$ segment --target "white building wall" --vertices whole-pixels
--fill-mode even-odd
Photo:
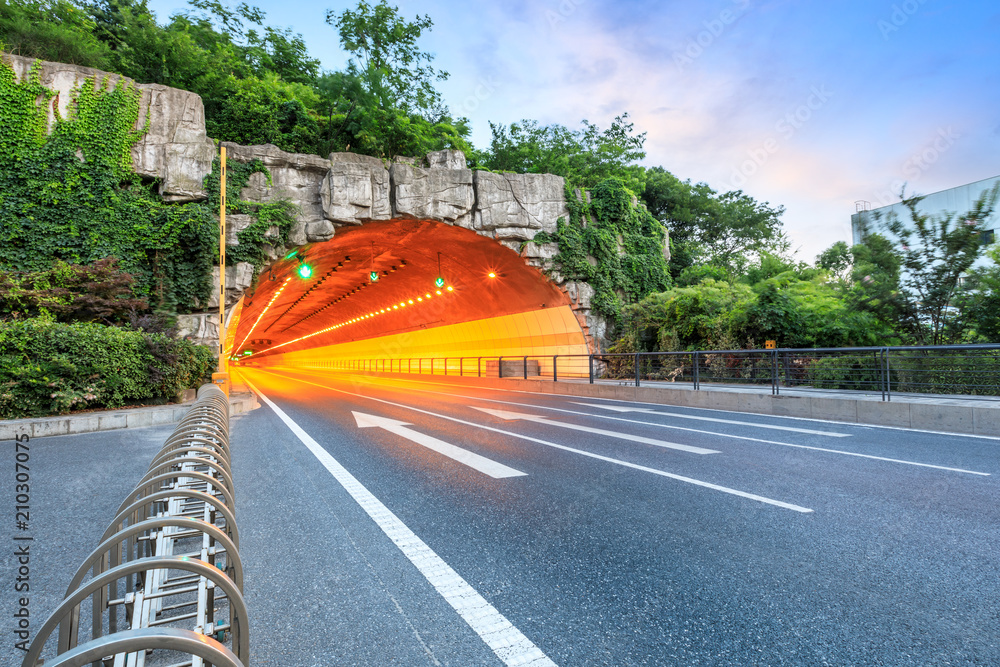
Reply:
[[[922,213],[938,216],[951,213],[963,214],[972,209],[975,203],[983,193],[1000,183],[1000,175],[973,183],[926,195],[918,206],[918,210]],[[901,202],[852,215],[852,235],[854,245],[861,242],[862,223],[867,222],[872,231],[877,231],[892,214],[896,215],[901,222],[908,223],[910,219],[909,211]],[[1000,241],[1000,210],[995,210],[987,220],[983,228],[994,230],[995,241]],[[984,256],[976,265],[989,261]],[[1000,201],[996,208],[1000,209]]]

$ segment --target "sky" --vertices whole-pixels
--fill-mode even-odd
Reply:
[[[711,0],[704,2],[637,0],[395,0],[404,18],[429,14],[435,25],[420,44],[451,77],[438,86],[454,115],[472,120],[474,145],[486,148],[490,139],[489,122],[508,124],[525,118],[577,128],[584,118],[605,129],[617,115],[628,111],[638,130],[646,133],[646,166],[661,165],[681,179],[707,183],[718,191],[740,189],[759,200],[786,207],[783,223],[799,259],[809,261],[837,240],[851,241],[850,218],[859,199],[874,207],[894,203],[905,184],[908,193],[925,194],[1000,175],[1000,5],[994,1],[896,0]],[[340,49],[336,31],[324,22],[326,11],[356,7],[357,1],[248,0],[267,12],[267,22],[302,33],[310,52],[327,69],[343,68],[349,56]],[[182,0],[149,0],[160,21],[187,7]]]

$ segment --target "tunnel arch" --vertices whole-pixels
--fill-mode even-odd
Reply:
[[[469,229],[431,220],[396,219],[343,228],[330,240],[300,246],[264,270],[233,311],[227,326],[226,353],[239,364],[326,368],[351,359],[396,359],[446,357],[538,356],[590,353],[590,345],[567,294],[511,248]],[[309,266],[307,278],[298,272],[302,266]]]

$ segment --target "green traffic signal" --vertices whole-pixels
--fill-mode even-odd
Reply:
[[[443,277],[439,276],[435,279],[435,285],[440,288],[441,287],[445,286],[445,281]]]
[[[297,272],[300,277],[304,279],[310,278],[313,272],[312,268],[309,264],[303,263],[298,267]]]
[[[379,273],[376,271],[371,271],[369,275],[371,282],[377,282],[379,278]]]

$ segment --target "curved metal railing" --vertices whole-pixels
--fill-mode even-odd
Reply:
[[[686,351],[463,357],[437,357],[313,358],[298,362],[282,359],[278,364],[295,368],[370,373],[386,373],[563,381],[614,382],[631,385],[689,386],[694,390],[712,387],[757,387],[776,395],[789,388],[799,392],[861,392],[890,401],[894,394],[935,394],[994,400],[1000,395],[1000,343],[959,345],[822,348],[772,348],[749,350],[696,350]],[[243,364],[266,368],[266,356]]]
[[[174,667],[248,667],[249,645],[247,612],[243,597],[243,569],[238,552],[239,538],[234,512],[235,497],[230,466],[229,401],[216,385],[205,385],[198,391],[198,399],[162,447],[133,491],[125,498],[100,541],[73,576],[62,602],[38,631],[26,654],[21,667],[39,667],[44,650],[55,637],[55,657],[45,658],[44,667],[142,667],[162,664]]]

